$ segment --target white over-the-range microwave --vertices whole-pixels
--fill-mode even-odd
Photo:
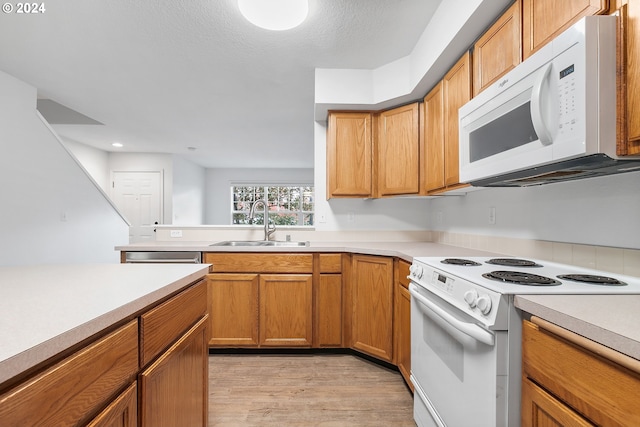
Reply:
[[[618,157],[616,153],[616,16],[591,16],[583,18],[459,109],[460,181],[477,186],[525,186],[640,170],[640,158],[631,159]]]

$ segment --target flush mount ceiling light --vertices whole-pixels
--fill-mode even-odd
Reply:
[[[301,24],[306,18],[308,14],[308,0],[238,0],[238,5],[241,13],[248,21],[257,26],[265,29],[274,30],[287,30],[295,27]]]

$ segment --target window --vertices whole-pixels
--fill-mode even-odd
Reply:
[[[314,188],[310,186],[263,185],[233,185],[231,189],[232,195],[232,224],[249,224],[249,212],[253,204],[259,200],[268,200],[269,221],[276,225],[301,225],[310,226],[314,225]],[[264,206],[258,205],[255,211],[253,224],[264,224]]]

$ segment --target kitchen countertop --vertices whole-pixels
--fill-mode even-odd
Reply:
[[[399,257],[409,262],[415,257],[442,256],[494,256],[499,254],[478,250],[428,242],[310,242],[309,246],[274,246],[270,247],[260,246],[211,246],[212,242],[197,242],[179,241],[173,242],[155,241],[137,244],[133,244],[115,247],[116,251],[189,251],[212,252],[338,252]]]
[[[195,281],[207,273],[209,264],[164,264],[150,265],[128,264],[85,264],[81,265],[44,265],[0,267],[0,384],[141,310]]]
[[[564,328],[636,359],[640,359],[640,295],[528,295],[515,297],[515,305],[523,311],[539,317]]]

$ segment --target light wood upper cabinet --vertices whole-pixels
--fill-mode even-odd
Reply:
[[[352,348],[389,362],[393,361],[393,290],[394,286],[393,277],[393,259],[386,257],[359,255],[354,255],[352,259],[352,279],[351,284],[352,298],[352,327],[351,332]]]
[[[523,58],[526,59],[541,47],[550,41],[556,36],[584,16],[600,14],[608,10],[608,0],[522,0],[523,30],[522,36],[523,42]]]
[[[423,189],[426,193],[443,188],[445,184],[444,170],[445,166],[444,158],[445,154],[444,147],[444,115],[443,84],[441,80],[424,99],[423,108],[424,148],[424,157],[423,161],[425,165]]]
[[[419,190],[419,169],[420,151],[418,102],[408,105],[381,112],[378,118],[378,132],[375,140],[377,171],[377,197],[398,195],[417,194]]]
[[[623,5],[617,12],[619,16],[619,26],[617,58],[618,62],[618,97],[617,116],[618,138],[617,151],[618,155],[640,155],[640,99],[638,95],[640,91],[640,0],[625,0]]]
[[[327,150],[327,198],[340,197],[371,197],[373,193],[373,155],[372,114],[367,112],[330,112],[328,119]]]
[[[493,25],[475,43],[473,51],[473,92],[474,96],[490,85],[521,62],[521,28],[522,24],[520,2],[522,0],[517,0],[513,5],[509,7]]]
[[[424,117],[423,121],[424,131],[424,150],[425,156],[423,160],[426,167],[423,194],[436,194],[466,186],[459,183],[459,133],[458,112],[459,108],[471,99],[471,58],[470,53],[466,52],[424,99]]]
[[[445,166],[444,171],[445,185],[448,187],[459,187],[459,108],[471,99],[471,56],[467,51],[443,78],[444,146],[444,160]]]

